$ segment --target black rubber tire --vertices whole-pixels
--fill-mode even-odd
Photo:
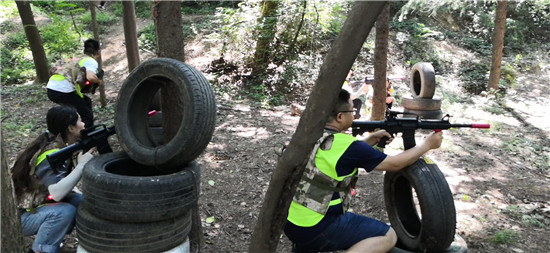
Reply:
[[[413,110],[407,109],[405,108],[403,112],[405,113],[404,117],[409,118],[417,117],[417,116],[421,119],[441,119],[443,116],[443,112],[440,110],[435,110],[431,111],[427,110]]]
[[[161,127],[149,127],[149,133],[150,141],[154,144],[158,146],[158,145],[162,145],[164,142],[164,134],[163,136],[164,129]]]
[[[411,70],[410,85],[411,92],[413,97],[415,98],[417,97],[430,99],[434,96],[436,84],[435,73],[433,66],[429,63],[425,62],[419,62],[412,66]]]
[[[444,176],[436,165],[427,158],[421,158],[412,165],[397,172],[386,172],[384,179],[384,197],[389,219],[399,239],[397,246],[404,249],[414,251],[416,250],[434,252],[447,249],[453,241],[456,227],[456,211],[452,194]],[[421,219],[417,211],[413,193],[413,187],[416,193],[421,212]]]
[[[128,223],[108,221],[94,216],[83,207],[79,207],[76,216],[76,226],[78,242],[80,246],[89,252],[116,253],[162,252],[167,251],[176,247],[184,242],[189,234],[191,227],[191,211],[189,211],[182,216],[161,221],[146,223]]]
[[[427,111],[440,110],[441,108],[441,99],[431,98],[433,99],[423,98],[408,98],[404,97],[401,101],[401,104],[403,108],[413,110],[429,110]]]
[[[162,113],[162,111],[156,111],[156,114],[152,116],[148,117],[148,125],[151,127],[161,127],[163,122]]]
[[[205,149],[212,137],[215,127],[216,106],[214,94],[206,78],[194,68],[178,60],[165,58],[155,58],[142,63],[131,72],[122,85],[117,99],[115,123],[118,138],[123,149],[137,162],[145,165],[168,169],[181,167],[198,157]],[[148,129],[148,109],[151,101],[160,88],[167,90],[181,101],[177,106],[181,108],[181,123],[175,136],[158,147],[151,139]],[[162,105],[166,107],[175,105]]]
[[[196,161],[192,161],[178,172],[169,174],[152,167],[139,164],[132,160],[124,151],[101,155],[92,159],[85,165],[82,178],[83,199],[81,206],[94,215],[103,219],[120,222],[151,222],[169,219],[183,215],[196,204],[199,193],[196,185],[200,178],[200,166]]]

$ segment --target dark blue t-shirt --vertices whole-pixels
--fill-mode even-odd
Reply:
[[[386,157],[387,155],[375,149],[363,141],[356,141],[351,144],[338,161],[336,165],[336,171],[339,176],[347,175],[353,172],[354,168],[362,168],[369,172],[379,165]],[[287,220],[284,232],[288,236],[301,241],[308,240],[309,239],[323,231],[327,225],[331,223],[337,216],[343,214],[343,208],[342,204],[330,206],[324,218],[316,225],[312,227],[303,227],[297,226]],[[331,199],[336,199],[340,197],[336,191]]]

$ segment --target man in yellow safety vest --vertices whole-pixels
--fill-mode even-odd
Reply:
[[[415,162],[418,158],[429,150],[438,148],[442,141],[442,132],[433,133],[425,139],[423,143],[394,156],[389,156],[371,147],[379,142],[383,137],[392,137],[384,129],[371,134],[362,141],[344,133],[351,125],[354,119],[353,115],[354,111],[349,92],[345,90],[340,90],[338,101],[325,126],[324,134],[317,142],[310,156],[306,168],[299,184],[290,207],[284,232],[289,239],[294,243],[297,252],[313,252],[346,250],[350,252],[387,252],[395,246],[397,239],[395,232],[389,225],[375,219],[347,211],[357,176],[358,168],[362,168],[369,172],[373,170],[386,171],[397,171]]]

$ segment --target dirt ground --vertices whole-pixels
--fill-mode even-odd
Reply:
[[[454,196],[457,216],[457,233],[466,240],[470,252],[511,252],[515,253],[547,252],[550,246],[550,176],[547,162],[550,154],[550,96],[546,90],[550,74],[550,70],[547,66],[536,73],[518,76],[520,87],[512,91],[499,103],[491,96],[487,97],[464,95],[456,90],[458,77],[450,75],[438,77],[438,94],[453,94],[455,98],[452,103],[444,100],[443,111],[452,115],[451,122],[457,123],[476,122],[492,123],[493,128],[489,130],[461,129],[445,131],[443,147],[428,153],[445,175]],[[244,101],[237,101],[217,94],[218,108],[216,129],[210,144],[198,159],[202,167],[201,193],[199,203],[205,241],[202,252],[246,252],[262,201],[278,159],[277,152],[292,137],[300,118],[290,114],[290,104],[268,109]],[[100,108],[98,94],[92,96],[98,123],[112,124],[115,115],[113,110],[119,90],[127,74],[124,41],[121,24],[113,26],[103,38],[103,63],[106,74],[107,108]],[[9,93],[2,89],[2,107],[10,108],[10,121],[22,123],[31,118],[38,119],[38,124],[33,129],[34,135],[22,138],[18,132],[2,131],[7,144],[8,162],[12,164],[16,154],[27,142],[45,129],[44,117],[46,110],[53,105],[44,95],[44,103],[30,108],[25,106],[25,98],[30,95],[12,88]],[[352,204],[353,211],[387,221],[382,190],[383,174],[378,172],[360,174],[357,197]],[[199,44],[189,45],[188,63],[203,72],[207,69],[208,63],[212,60]],[[64,252],[74,252],[78,244],[74,232],[65,239]],[[282,235],[277,252],[290,252],[290,242]],[[400,142],[398,138],[385,150],[391,154],[400,153]],[[407,93],[407,84],[395,83],[397,93]],[[154,56],[152,52],[140,51],[142,61]],[[116,149],[118,140],[113,136],[110,141]],[[426,133],[417,134],[418,141]]]

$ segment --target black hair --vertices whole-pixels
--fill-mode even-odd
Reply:
[[[100,44],[97,40],[93,39],[89,39],[84,42],[84,49],[83,53],[87,55],[92,56],[98,53],[100,49]]]
[[[56,136],[60,134],[64,141],[67,141],[67,131],[68,127],[72,125],[72,126],[76,125],[79,116],[76,109],[70,106],[57,106],[49,109],[47,115],[47,127],[50,133]]]
[[[34,164],[30,164],[35,154],[54,141],[59,134],[60,134],[65,143],[67,138],[67,133],[69,126],[73,126],[77,123],[79,115],[74,107],[66,106],[57,106],[49,109],[47,113],[47,121],[48,131],[40,135],[32,142],[20,153],[19,153],[11,170],[16,196],[20,196],[23,191],[32,185],[30,175],[31,168],[35,166]]]
[[[346,90],[345,89],[341,89],[338,95],[338,98],[336,103],[330,116],[329,117],[329,121],[334,120],[340,111],[344,110],[348,110],[349,105],[350,105],[349,101],[350,97],[350,93]]]

